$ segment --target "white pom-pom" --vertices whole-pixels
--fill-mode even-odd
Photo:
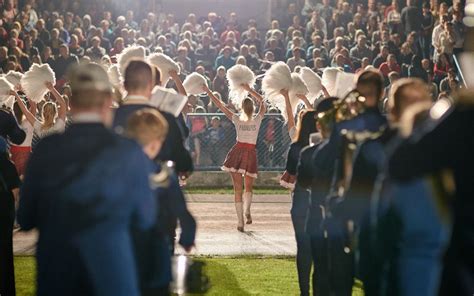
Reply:
[[[169,72],[173,70],[177,72],[178,74],[180,73],[180,69],[179,64],[174,61],[173,59],[166,55],[162,53],[154,53],[148,57],[148,62],[152,65],[156,67],[160,70],[161,78],[161,85],[164,86],[168,83],[169,79],[170,79]]]
[[[306,84],[308,88],[308,100],[313,104],[314,102],[320,94],[322,90],[322,82],[321,77],[308,67],[303,67],[300,71],[300,76]]]
[[[300,77],[298,73],[292,73],[291,75],[292,83],[289,89],[290,106],[292,114],[296,114],[297,107],[300,100],[299,95],[307,95],[308,91],[308,88],[305,83]],[[282,115],[286,122],[287,118],[287,114],[286,105],[283,95],[274,96],[272,101],[276,108],[280,110]]]
[[[301,100],[298,96],[299,95],[303,95],[307,96],[308,92],[308,88],[306,84],[302,79],[298,73],[293,73],[291,74],[292,80],[292,85],[289,91],[290,102],[292,109],[292,113],[295,114],[296,112],[296,108],[298,104]]]
[[[322,84],[324,85],[330,96],[336,96],[337,94],[337,89],[336,84],[337,74],[342,72],[339,68],[329,67],[323,71],[322,80]]]
[[[246,66],[238,64],[232,67],[228,70],[226,75],[229,85],[229,97],[232,101],[235,106],[240,106],[243,99],[248,95],[248,91],[245,90],[242,86],[242,84],[248,85],[253,88],[256,78],[252,70]]]
[[[100,64],[106,71],[112,64],[112,63],[111,59],[109,55],[104,55],[100,60]]]
[[[291,76],[292,80],[292,84],[290,89],[289,91],[291,97],[291,94],[298,95],[307,95],[309,91],[307,85],[299,75],[298,73],[292,73]]]
[[[144,47],[140,46],[131,46],[126,48],[117,56],[117,60],[121,74],[124,75],[129,62],[133,59],[145,60],[146,51]]]
[[[293,82],[290,70],[288,66],[283,62],[277,62],[270,67],[266,72],[264,77],[262,81],[262,89],[266,97],[270,103],[280,110],[282,115],[287,121],[286,106],[284,98],[280,93],[281,90],[285,89],[289,91],[291,89]]]
[[[20,72],[14,71],[9,71],[4,77],[12,84],[16,90],[19,90],[21,85],[21,78],[22,78],[24,74]]]
[[[291,73],[289,67],[283,62],[277,62],[270,67],[266,72],[264,77],[262,81],[262,89],[266,96],[268,100],[272,101],[275,97],[281,96],[280,92],[283,88],[288,90],[292,87],[292,82]]]
[[[122,76],[121,76],[119,68],[117,64],[113,64],[108,68],[107,73],[110,81],[113,86],[117,88],[121,88],[122,86]]]
[[[200,74],[196,72],[194,72],[189,75],[186,78],[183,83],[183,85],[188,95],[199,95],[203,93],[204,93],[203,86],[207,83],[205,78]]]
[[[0,77],[0,107],[6,107],[12,109],[13,107],[14,101],[14,97],[10,95],[10,91],[14,89],[14,85],[7,80],[6,77]]]
[[[55,76],[53,71],[48,64],[44,64],[40,65],[36,64],[33,64],[29,71],[26,72],[21,80],[21,85],[24,92],[28,98],[35,102],[40,102],[49,91],[46,86],[46,82],[50,82],[54,85],[56,83]]]

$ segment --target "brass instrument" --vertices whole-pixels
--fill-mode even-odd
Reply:
[[[345,98],[341,99],[335,103],[335,118],[336,122],[347,121],[345,120],[350,120],[361,114],[365,112],[365,104],[366,98],[360,94],[356,89],[348,93]]]
[[[345,97],[334,102],[334,108],[328,111],[317,114],[317,119],[319,123],[328,126],[335,122],[336,123],[352,119],[366,111],[365,110],[365,97],[361,96],[359,92],[355,90],[353,90]]]

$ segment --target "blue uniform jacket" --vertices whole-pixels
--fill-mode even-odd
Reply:
[[[171,244],[173,243],[169,233],[172,229],[173,233],[176,228],[178,219],[182,231],[181,232],[179,243],[184,247],[190,247],[194,245],[196,230],[196,223],[194,219],[187,209],[185,199],[180,187],[177,177],[174,174],[170,176],[168,187],[161,187],[156,190],[155,195],[160,206],[157,215],[157,222],[152,229],[145,231],[134,230],[134,235],[138,268],[140,276],[140,284],[143,292],[148,291],[158,288],[164,287],[170,283],[172,279],[171,270]],[[157,164],[155,172],[161,172],[161,167]]]
[[[139,294],[130,230],[132,223],[143,229],[147,229],[155,223],[156,202],[149,184],[149,175],[152,171],[149,160],[135,142],[125,139],[106,129],[102,124],[96,123],[72,124],[65,133],[44,138],[38,145],[29,162],[21,195],[18,220],[23,230],[38,229],[39,233],[36,256],[37,264],[38,295],[90,295],[131,296]]]
[[[176,171],[180,173],[183,172],[192,172],[194,168],[193,167],[192,159],[189,153],[184,146],[184,136],[187,132],[183,132],[184,127],[180,126],[176,118],[170,113],[159,111],[167,121],[169,128],[168,134],[161,150],[157,158],[158,160],[163,161],[172,160],[176,165]],[[135,112],[144,108],[153,108],[152,106],[141,103],[132,103],[128,104],[121,105],[116,111],[113,123],[113,128],[120,133],[120,132],[124,130],[126,126],[128,118]]]
[[[469,104],[459,104],[449,110],[433,124],[429,123],[423,128],[417,131],[407,140],[401,140],[395,147],[389,159],[389,177],[402,182],[406,182],[426,174],[446,169],[452,170],[455,183],[455,196],[450,205],[454,216],[453,226],[450,244],[445,257],[443,276],[439,295],[471,295],[474,290],[474,255],[473,251],[474,245],[473,235],[474,231],[474,201],[473,197],[474,187],[474,175],[472,167],[474,166],[474,138],[471,133],[474,126],[474,109],[471,96]]]
[[[381,128],[387,125],[387,121],[377,108],[367,108],[365,112],[352,119],[340,122],[335,125],[328,144],[329,145],[327,157],[319,161],[318,167],[324,170],[328,170],[332,169],[341,156],[342,150],[342,143],[343,139],[341,133],[344,130],[360,132],[362,131],[375,132],[380,131]]]
[[[0,108],[0,136],[10,141],[11,143],[19,145],[25,140],[26,134],[24,130],[19,127],[17,122],[15,118],[11,112],[5,109]]]
[[[334,172],[334,166],[324,167],[323,164],[332,152],[328,140],[320,144],[310,147],[304,149],[301,154],[301,162],[298,171],[298,182],[302,181],[308,184],[311,188],[311,205],[306,227],[306,232],[311,235],[314,235],[319,229],[322,219],[322,211],[321,206],[325,206],[325,201],[330,192],[332,180]]]

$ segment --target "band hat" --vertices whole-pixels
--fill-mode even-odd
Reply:
[[[69,79],[72,91],[85,90],[108,91],[113,92],[113,86],[110,81],[107,73],[100,64],[92,63],[88,63],[86,64],[81,64],[75,67],[71,68],[69,75]]]

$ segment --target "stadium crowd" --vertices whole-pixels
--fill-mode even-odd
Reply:
[[[2,25],[0,29],[0,67],[4,74],[11,70],[26,72],[33,63],[47,63],[52,67],[58,80],[56,87],[63,95],[67,66],[86,60],[110,63],[129,45],[142,45],[150,52],[162,52],[172,57],[181,65],[183,77],[194,71],[206,76],[213,91],[235,111],[235,107],[228,100],[228,87],[225,77],[227,69],[236,64],[245,64],[258,74],[262,74],[276,61],[285,61],[293,71],[297,66],[307,66],[320,74],[326,66],[340,67],[347,72],[356,73],[368,67],[375,67],[383,73],[387,87],[400,77],[417,77],[432,85],[432,98],[446,97],[460,86],[451,55],[462,49],[464,39],[463,8],[460,2],[449,3],[404,1],[372,1],[366,2],[322,1],[281,1],[280,8],[275,10],[270,28],[256,27],[262,20],[242,19],[235,13],[221,15],[211,12],[206,16],[189,15],[185,20],[177,21],[172,13],[162,11],[159,7],[152,10],[146,5],[135,10],[124,10],[126,3],[120,6],[108,1],[23,1],[17,2],[9,0],[2,4]],[[197,166],[216,166],[224,156],[212,154],[212,146],[206,146],[207,140],[232,145],[233,131],[230,123],[220,116],[192,117],[186,123],[191,129],[191,138],[187,145]],[[281,147],[288,147],[289,139],[280,133],[284,124],[282,118],[273,117],[261,132],[267,134],[267,140],[260,137],[259,148],[273,155],[267,158],[259,154],[260,163],[268,167],[283,167],[285,149],[273,149],[275,142],[284,143]],[[207,96],[190,98],[189,113],[207,113],[220,112]],[[221,125],[226,133],[212,131]],[[269,113],[279,113],[273,109]]]
[[[462,208],[470,189],[469,174],[462,166],[463,162],[471,163],[472,136],[464,138],[466,128],[472,126],[472,102],[462,94],[464,82],[460,80],[455,55],[463,51],[466,32],[463,2],[379,1],[335,1],[329,0],[279,1],[283,9],[275,10],[269,28],[259,27],[261,20],[243,19],[233,12],[223,16],[210,11],[206,17],[189,14],[185,20],[177,21],[173,14],[147,5],[133,10],[109,1],[2,1],[0,35],[0,68],[5,75],[12,71],[24,72],[47,63],[55,74],[57,84],[46,83],[50,101],[25,100],[15,91],[14,115],[25,130],[18,132],[16,120],[5,119],[5,130],[0,124],[0,135],[8,139],[16,169],[10,164],[6,141],[0,138],[0,160],[14,170],[1,178],[3,191],[16,198],[31,149],[20,148],[27,134],[39,142],[31,156],[22,189],[18,219],[22,229],[40,228],[38,251],[38,295],[97,292],[106,295],[167,295],[171,278],[170,256],[174,253],[177,220],[183,230],[178,241],[188,252],[194,245],[196,225],[187,208],[178,182],[193,172],[193,165],[207,164],[220,165],[230,148],[224,164],[233,177],[239,231],[244,231],[244,206],[246,223],[251,225],[250,207],[257,164],[280,167],[285,164],[293,185],[292,217],[298,249],[297,266],[301,295],[309,295],[311,266],[314,262],[313,287],[315,295],[350,295],[356,277],[363,281],[366,295],[435,295],[441,282],[441,294],[472,295],[471,207]],[[265,76],[279,61],[296,73],[306,66],[321,76],[329,66],[358,76],[355,88],[344,98],[329,97],[325,88],[313,107],[306,97],[296,110],[302,109],[293,130],[288,127],[296,122],[259,95],[264,84],[258,79],[256,86],[243,84],[253,100],[245,98],[240,106],[232,104],[228,71],[235,65],[245,65],[257,75]],[[114,107],[113,129],[139,142],[142,149],[103,126],[112,116],[113,83],[104,69],[117,62],[121,53],[132,45],[142,46],[149,53],[164,53],[179,64],[180,72],[162,73],[150,62],[132,59],[123,70],[121,83],[126,96]],[[166,87],[187,96],[182,80],[195,71],[205,78],[204,95],[189,95],[186,107],[177,115],[149,108],[153,90],[169,77]],[[453,169],[457,201],[451,208],[453,222],[439,218],[425,176],[445,168]],[[5,254],[2,289],[12,288],[13,276],[4,272],[12,268],[11,232],[1,234]],[[98,196],[110,196],[118,199],[117,212],[107,211],[117,205]],[[278,90],[291,110],[289,89]],[[440,192],[446,179],[437,175],[432,177]],[[440,258],[453,232],[444,267]],[[276,153],[275,147],[291,144],[289,153]],[[78,267],[71,272],[57,283],[67,265]],[[410,211],[406,211],[409,197],[420,197]],[[110,241],[124,247],[108,255]],[[402,126],[407,113],[411,120],[409,132]],[[310,136],[319,131],[319,140],[310,145]],[[156,192],[144,181],[150,173]],[[97,248],[107,255],[97,262]],[[13,113],[2,105],[4,119]],[[237,138],[237,144],[225,143],[224,138]],[[160,161],[170,160],[176,163],[175,169]],[[13,220],[10,216],[2,220],[2,228]],[[14,211],[13,199],[3,206]],[[247,121],[236,115],[243,110]],[[440,143],[446,138],[450,139],[442,149]],[[372,211],[367,218],[361,208]],[[55,156],[50,151],[62,146]],[[101,181],[106,186],[89,186]],[[14,287],[4,294],[14,295]],[[57,219],[68,223],[56,225]],[[407,243],[399,245],[391,239]]]
[[[161,11],[155,13],[151,12],[137,18],[132,10],[120,11],[109,1],[89,1],[85,2],[63,1],[20,1],[21,7],[13,0],[5,0],[2,6],[2,25],[0,29],[0,67],[4,74],[11,70],[26,72],[33,63],[48,63],[53,69],[57,78],[63,80],[68,66],[85,59],[95,61],[110,62],[128,46],[134,44],[142,45],[150,52],[162,52],[172,57],[181,65],[183,75],[196,71],[207,76],[212,90],[217,91],[222,99],[227,103],[228,91],[225,76],[226,70],[236,64],[245,64],[260,75],[275,61],[285,61],[293,71],[296,66],[307,66],[319,73],[327,66],[341,67],[347,72],[356,73],[369,66],[373,66],[382,72],[387,86],[399,77],[417,77],[433,85],[432,92],[435,99],[446,96],[458,87],[452,55],[462,49],[465,36],[465,28],[463,22],[463,7],[460,1],[450,3],[433,0],[429,2],[414,1],[371,1],[367,2],[321,1],[288,1],[287,9],[275,15],[270,28],[257,27],[256,19],[243,20],[235,13],[221,16],[211,12],[206,16],[189,15],[186,19],[178,23],[173,14]],[[216,108],[205,97],[190,101],[194,110],[214,112]],[[57,86],[60,90],[65,81],[60,81]]]

